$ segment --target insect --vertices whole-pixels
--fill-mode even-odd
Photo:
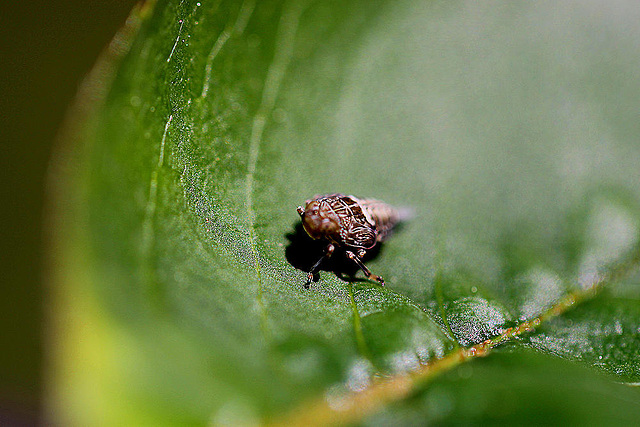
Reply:
[[[384,286],[384,279],[380,276],[373,274],[364,264],[362,259],[368,250],[386,239],[392,230],[406,215],[399,210],[381,201],[370,199],[362,199],[349,195],[335,194],[317,196],[306,201],[304,206],[299,206],[297,210],[301,218],[304,229],[309,236],[314,239],[323,239],[327,241],[324,255],[312,266],[308,274],[305,288],[309,288],[315,273],[323,261],[331,257],[337,247],[344,249],[346,256],[354,262],[364,273],[366,277],[375,280]]]

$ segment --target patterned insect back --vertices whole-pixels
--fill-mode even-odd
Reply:
[[[308,275],[308,280],[304,287],[308,287],[313,278],[313,274],[318,268],[322,261],[332,255],[336,247],[345,247],[345,254],[361,268],[366,276],[375,280],[384,285],[382,277],[372,274],[362,261],[366,251],[387,238],[392,230],[403,218],[403,214],[397,209],[383,202],[373,199],[360,199],[354,196],[337,194],[318,196],[306,201],[305,207],[300,206],[297,210],[301,217],[303,226],[308,235],[314,239],[325,239],[328,243],[325,252],[325,256],[314,265]]]
[[[340,219],[340,239],[337,243],[357,248],[363,248],[368,249],[374,246],[378,242],[375,222],[365,215],[364,211],[357,198],[338,194],[326,197],[326,199],[330,206]]]

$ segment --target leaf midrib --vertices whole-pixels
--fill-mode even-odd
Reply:
[[[387,376],[378,373],[371,378],[383,378],[373,382],[366,389],[356,392],[349,392],[341,397],[339,404],[330,404],[324,396],[305,402],[294,408],[287,414],[270,424],[274,426],[305,426],[355,423],[376,412],[389,403],[401,400],[407,397],[418,387],[432,380],[437,376],[458,366],[481,357],[487,357],[495,347],[508,343],[527,333],[531,333],[550,320],[560,316],[579,305],[596,297],[608,285],[626,276],[640,266],[640,245],[629,254],[626,260],[611,267],[607,272],[593,278],[591,283],[567,294],[537,317],[521,322],[498,335],[481,343],[458,349],[442,357],[433,359],[413,372]]]

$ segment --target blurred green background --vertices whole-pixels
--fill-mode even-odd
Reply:
[[[131,0],[101,1],[51,1],[38,0],[26,2],[0,2],[1,65],[0,91],[2,100],[0,118],[2,123],[0,151],[0,201],[2,284],[0,341],[0,425],[30,425],[38,422],[41,397],[43,358],[45,354],[43,343],[45,313],[47,309],[46,286],[42,272],[46,252],[42,227],[47,165],[56,134],[84,76],[92,67],[100,53],[123,23],[135,2]]]

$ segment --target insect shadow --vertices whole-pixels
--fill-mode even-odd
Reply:
[[[285,256],[288,262],[295,268],[308,273],[316,262],[323,257],[328,242],[322,239],[315,240],[310,237],[304,229],[301,222],[297,222],[292,231],[285,236],[290,241],[285,250]],[[344,248],[336,247],[335,251],[331,257],[324,260],[320,266],[319,270],[332,272],[340,279],[351,282],[368,281],[366,278],[356,278],[355,275],[360,270],[358,266],[346,256]],[[374,260],[381,253],[382,247],[380,243],[368,250],[362,261]],[[319,274],[315,273],[313,281],[316,282],[319,280]]]

